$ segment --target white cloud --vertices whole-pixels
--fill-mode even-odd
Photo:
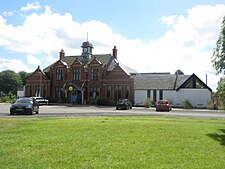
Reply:
[[[35,70],[32,70],[25,64],[20,60],[16,59],[10,59],[0,58],[0,70],[12,70],[16,72],[22,71],[31,72]]]
[[[14,16],[12,15],[16,12],[14,11],[4,11],[3,14],[3,16],[7,17],[8,16]]]
[[[167,16],[161,17],[162,26],[168,26],[164,36],[157,39],[146,41],[139,39],[129,39],[119,34],[115,33],[111,27],[105,23],[95,20],[83,23],[79,23],[73,20],[72,15],[69,13],[62,15],[52,12],[49,6],[45,6],[45,12],[40,14],[32,13],[26,16],[24,23],[18,26],[8,25],[3,17],[0,16],[0,45],[10,51],[17,52],[21,52],[29,54],[27,58],[29,62],[42,65],[41,67],[47,66],[51,64],[59,57],[58,53],[62,48],[67,55],[77,55],[81,54],[81,43],[86,40],[86,33],[89,32],[89,40],[94,46],[93,53],[111,53],[113,46],[116,45],[118,50],[118,59],[124,64],[135,69],[140,72],[169,72],[173,73],[178,69],[182,70],[185,74],[190,74],[194,73],[205,80],[205,74],[210,72],[208,82],[209,86],[214,88],[217,83],[214,79],[220,78],[212,73],[214,72],[211,65],[212,47],[214,46],[219,34],[221,23],[221,16],[225,10],[225,5],[218,5],[214,6],[204,5],[200,5],[187,10],[187,16],[179,15]],[[39,2],[33,4],[29,4],[22,10],[35,9],[40,9]],[[43,54],[41,58],[33,57],[38,55]],[[47,58],[43,58],[44,54]],[[32,7],[37,6],[37,8]]]
[[[177,16],[178,15],[174,15],[167,17],[168,16],[164,16],[159,20],[161,20],[161,24],[164,25],[164,24],[169,26],[175,23]]]
[[[29,64],[35,65],[37,65],[35,66],[40,65],[41,61],[41,60],[34,56],[30,54],[27,55],[27,60]]]
[[[31,10],[34,9],[32,10],[37,10],[41,8],[40,3],[38,2],[34,2],[32,3],[27,3],[27,5],[21,8],[21,11],[25,11],[23,12]]]

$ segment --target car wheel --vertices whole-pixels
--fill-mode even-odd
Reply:
[[[118,107],[116,107],[116,110],[118,110]]]
[[[36,111],[36,114],[39,114],[39,111]]]
[[[35,114],[34,113],[34,110],[32,108],[30,114],[31,115]]]
[[[12,112],[10,112],[10,115],[14,115],[14,113]]]

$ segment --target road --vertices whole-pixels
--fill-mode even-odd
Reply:
[[[109,107],[87,106],[76,106],[56,105],[40,106],[39,114],[31,116],[32,115],[16,115],[10,116],[9,113],[10,104],[2,104],[1,102],[0,107],[0,117],[32,117],[36,118],[53,117],[68,117],[101,116],[160,116],[169,117],[190,118],[198,118],[219,119],[224,119],[225,121],[225,112],[223,111],[217,110],[195,109],[187,109],[189,110],[181,109],[173,109],[172,111],[168,112],[156,112],[154,108],[149,108],[149,109],[142,107],[133,107],[133,109],[127,110],[116,110],[115,107]]]

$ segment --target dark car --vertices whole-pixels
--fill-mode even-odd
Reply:
[[[30,97],[36,100],[39,104],[40,105],[48,105],[49,102],[50,101],[42,97]]]
[[[160,100],[156,103],[155,107],[156,105],[156,111],[171,111],[172,110],[172,106],[169,100]]]
[[[11,105],[10,110],[10,115],[19,114],[29,114],[31,115],[35,113],[38,114],[39,112],[39,105],[34,99],[30,98],[21,98],[19,99],[15,102],[15,103]]]
[[[122,99],[118,100],[118,101],[116,105],[116,110],[121,109],[126,109],[124,110],[131,109],[132,109],[132,103],[128,100],[130,99]]]

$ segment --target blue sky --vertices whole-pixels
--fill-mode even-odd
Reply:
[[[39,64],[43,69],[58,59],[58,53],[61,49],[65,50],[66,55],[81,55],[81,50],[80,46],[85,39],[88,31],[89,40],[94,46],[93,54],[111,53],[113,46],[117,46],[118,52],[118,60],[124,64],[135,69],[139,72],[168,72],[173,73],[178,69],[182,70],[185,74],[190,74],[194,73],[205,82],[205,75],[208,74],[208,84],[214,91],[221,75],[215,75],[211,62],[212,51],[214,47],[219,34],[222,17],[225,16],[225,4],[224,0],[174,0],[166,1],[159,0],[155,1],[147,0],[138,1],[118,0],[111,1],[101,0],[68,0],[64,1],[54,0],[41,0],[37,1],[25,0],[20,1],[6,2],[2,3],[0,7],[0,71],[8,69],[16,71],[34,71]]]

